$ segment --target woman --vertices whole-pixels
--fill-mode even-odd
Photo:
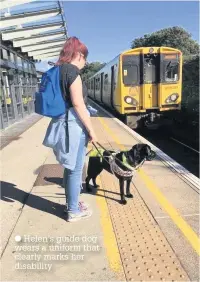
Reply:
[[[59,61],[55,64],[60,67],[60,84],[64,99],[66,100],[68,106],[65,115],[56,119],[52,119],[49,125],[43,144],[46,146],[53,148],[56,158],[65,169],[63,182],[66,193],[66,207],[68,214],[67,221],[72,222],[91,216],[92,212],[89,210],[87,205],[82,202],[79,202],[80,191],[82,186],[82,175],[88,141],[94,142],[98,141],[92,127],[89,111],[86,106],[87,90],[83,85],[80,75],[80,70],[85,66],[88,50],[86,46],[75,37],[70,37],[65,43],[60,53]]]

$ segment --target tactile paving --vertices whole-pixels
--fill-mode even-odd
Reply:
[[[126,278],[127,281],[190,281],[186,273],[158,225],[152,216],[146,205],[134,186],[131,183],[131,192],[134,196],[134,198],[129,198],[126,205],[122,205],[120,202],[120,194],[119,183],[116,177],[104,170],[100,176],[102,189],[104,189],[105,196],[108,206],[118,246],[121,257]],[[108,146],[109,141],[106,147],[108,149],[114,149]],[[101,125],[99,122],[99,128]]]

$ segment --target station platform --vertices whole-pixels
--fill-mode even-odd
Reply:
[[[135,196],[124,205],[120,204],[119,184],[117,178],[106,171],[102,172],[98,178],[98,183],[100,187],[89,194],[85,192],[81,195],[81,199],[89,204],[93,211],[92,217],[73,223],[66,222],[63,210],[65,203],[65,194],[62,185],[63,168],[57,163],[51,150],[41,145],[50,119],[46,118],[40,119],[10,143],[1,149],[1,281],[199,281],[199,259],[200,251],[199,228],[199,180],[158,149],[99,106],[90,100],[91,105],[99,110],[97,116],[92,116],[92,122],[99,141],[106,149],[123,150],[130,148],[137,143],[148,143],[158,156],[153,161],[147,162],[134,174],[130,192]],[[86,162],[83,178],[83,183],[85,178],[88,158]],[[91,149],[90,143],[87,151]]]

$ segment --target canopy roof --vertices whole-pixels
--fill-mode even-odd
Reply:
[[[45,2],[34,0],[1,0],[0,7],[0,12],[1,20],[0,29],[1,37],[3,42],[12,42],[14,48],[21,48],[21,52],[27,53],[29,57],[33,57],[34,60],[43,60],[49,57],[58,57],[61,49],[67,37],[67,28],[62,5],[60,1]]]

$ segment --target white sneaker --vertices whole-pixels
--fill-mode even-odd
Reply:
[[[92,215],[92,211],[88,209],[87,210],[83,210],[78,213],[75,214],[73,213],[68,212],[68,216],[67,221],[70,222],[75,222],[79,220],[88,218]]]
[[[79,204],[79,209],[82,210],[87,210],[89,207],[90,206],[86,203],[82,201],[80,201]],[[66,204],[64,209],[64,213],[67,213],[68,211],[68,205]]]

